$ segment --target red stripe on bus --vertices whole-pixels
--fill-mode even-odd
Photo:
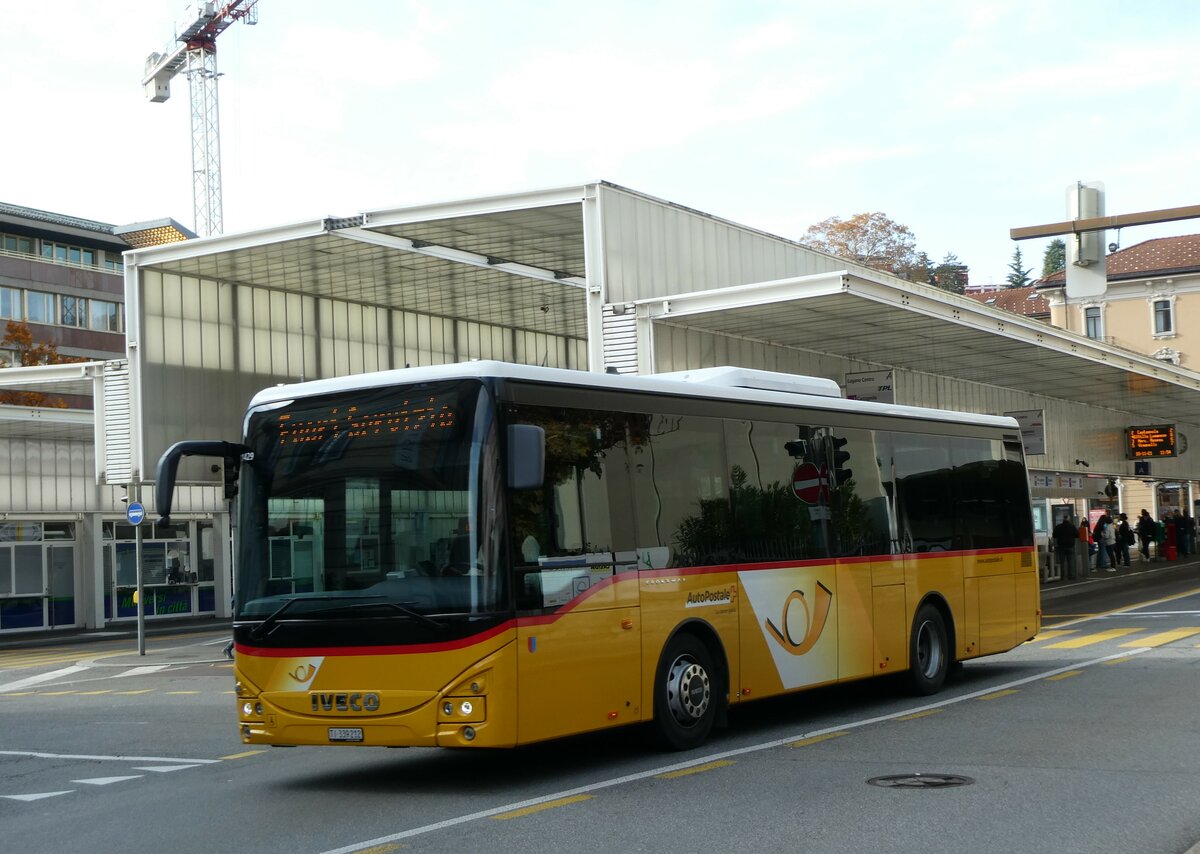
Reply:
[[[491,639],[515,627],[517,620],[508,620],[503,623],[483,632],[451,641],[405,645],[284,648],[264,648],[235,644],[236,652],[253,656],[264,657],[343,656],[413,654],[443,652],[466,648]]]

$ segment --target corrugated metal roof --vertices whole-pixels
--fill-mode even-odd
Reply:
[[[112,237],[115,225],[52,212],[0,202],[0,214],[25,218],[54,225],[91,231]]]

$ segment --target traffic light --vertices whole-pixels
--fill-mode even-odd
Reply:
[[[812,430],[808,427],[802,426],[798,428],[799,434],[797,439],[786,442],[784,446],[786,451],[791,457],[799,459],[809,459],[810,453],[810,441],[812,438]]]
[[[848,443],[848,439],[844,438],[832,437],[831,442],[833,450],[833,473],[832,484],[836,489],[854,477],[851,469],[845,467],[845,463],[850,459],[850,452],[839,450]]]
[[[226,456],[224,459],[224,469],[223,473],[224,481],[224,496],[226,500],[233,500],[238,493],[238,482],[240,463],[240,458],[233,456]]]

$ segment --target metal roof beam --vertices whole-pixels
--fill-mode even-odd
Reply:
[[[1036,238],[1056,236],[1065,234],[1101,231],[1112,228],[1168,222],[1185,219],[1200,218],[1200,205],[1193,205],[1135,213],[1065,221],[1035,226],[1012,228],[1009,236],[1013,241]]]
[[[496,257],[438,245],[419,240],[414,240],[377,233],[363,228],[352,227],[333,230],[329,233],[346,239],[393,250],[409,252],[441,260],[493,270],[498,270],[519,276],[557,284],[564,284],[579,288],[586,288],[586,280],[577,276],[566,275],[561,272],[510,261]]]
[[[729,311],[767,304],[835,294],[845,291],[850,275],[847,270],[759,283],[755,283],[662,297],[654,297],[635,301],[634,306],[647,306],[651,317],[666,319]]]
[[[364,225],[369,228],[378,228],[412,223],[547,207],[573,203],[580,204],[595,194],[595,185],[590,184],[489,197],[463,201],[448,202],[367,212],[363,214]]]

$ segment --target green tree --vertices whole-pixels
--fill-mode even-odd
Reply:
[[[845,220],[835,215],[809,228],[799,242],[803,245],[897,275],[911,277],[914,270],[920,269],[920,258],[916,248],[916,239],[909,228],[892,220],[881,212],[856,214]]]
[[[1042,277],[1045,278],[1065,268],[1066,258],[1066,245],[1064,239],[1056,238],[1046,247],[1043,260]]]
[[[939,288],[950,292],[960,294],[964,293],[969,280],[969,268],[959,260],[956,254],[948,252],[941,263],[934,268],[930,282]]]
[[[1033,268],[1023,269],[1023,262],[1022,251],[1018,245],[1014,251],[1013,258],[1009,265],[1010,272],[1006,278],[1007,287],[1011,288],[1028,286],[1031,281],[1029,274]]]

